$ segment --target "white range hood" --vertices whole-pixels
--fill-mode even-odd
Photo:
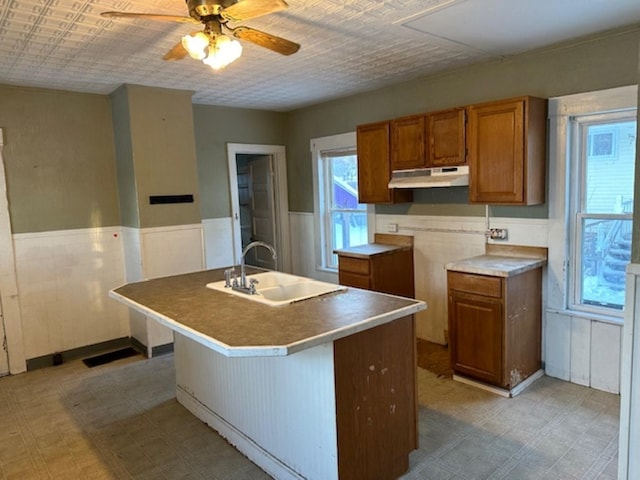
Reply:
[[[389,188],[427,188],[440,187],[465,186],[469,184],[469,166],[463,166],[438,167],[430,168],[425,168],[406,170],[393,170]]]

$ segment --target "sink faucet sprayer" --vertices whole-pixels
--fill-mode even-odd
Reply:
[[[241,270],[239,283],[233,272],[233,268],[229,269],[225,272],[226,282],[226,286],[230,286],[235,290],[250,294],[256,294],[255,284],[259,282],[255,279],[251,279],[249,287],[246,284],[245,261],[245,257],[250,249],[261,246],[266,248],[271,252],[273,260],[277,260],[277,254],[273,246],[265,242],[259,241],[255,241],[248,244],[242,251],[240,267]],[[230,284],[229,278],[232,274],[234,275],[233,282]]]

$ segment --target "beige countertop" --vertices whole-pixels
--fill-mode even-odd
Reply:
[[[413,247],[405,245],[394,245],[373,243],[371,244],[366,244],[347,248],[334,250],[334,253],[351,257],[360,258],[368,258],[372,256],[380,255],[403,250],[409,250]]]
[[[519,274],[546,264],[546,258],[538,258],[496,255],[492,254],[486,254],[449,263],[444,267],[448,270],[476,274],[494,276],[507,277]]]
[[[166,326],[227,356],[281,356],[335,340],[415,313],[426,308],[426,304],[420,301],[353,288],[287,305],[275,307],[240,298],[235,295],[216,291],[206,287],[207,283],[224,280],[224,269],[216,269],[128,284],[110,291],[110,296]],[[261,271],[247,268],[248,274]]]

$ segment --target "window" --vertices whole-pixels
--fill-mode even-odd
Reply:
[[[570,119],[570,140],[572,203],[571,216],[571,256],[573,260],[570,280],[571,302],[573,308],[606,314],[621,315],[625,296],[626,266],[631,258],[631,244],[636,138],[636,112],[631,110],[624,112],[577,116]]]
[[[334,250],[368,243],[367,205],[358,203],[357,160],[355,142],[355,134],[346,134],[312,140],[312,150],[314,158],[314,173],[316,188],[316,220],[319,244],[317,248],[317,264],[321,269],[338,270],[338,261]]]

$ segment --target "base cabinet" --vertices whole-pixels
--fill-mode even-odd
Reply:
[[[339,340],[334,343],[338,456],[339,479],[381,480],[398,478],[409,469],[409,453],[418,448],[416,369],[416,345],[414,321],[413,317],[407,317]]]
[[[511,389],[536,372],[541,368],[541,300],[542,268],[538,268],[508,277],[500,277],[448,271],[448,308],[451,361],[454,373],[502,388]]]

